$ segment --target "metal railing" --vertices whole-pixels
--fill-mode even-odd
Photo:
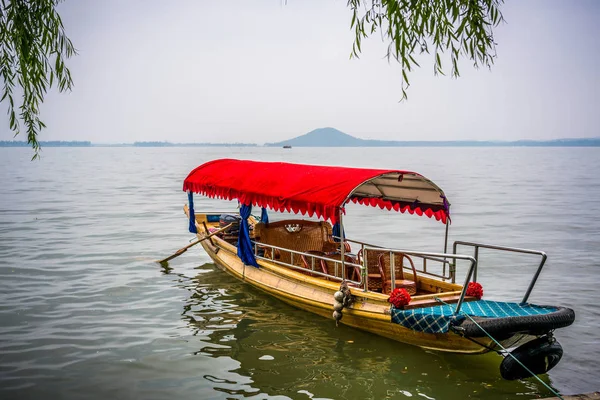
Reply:
[[[456,278],[453,274],[454,270],[450,269],[449,275],[445,275],[445,267],[442,273],[442,275],[427,271],[427,260],[428,260],[440,263],[445,266],[446,264],[451,266],[451,262],[446,259],[442,258],[422,255],[415,255],[422,260],[421,269],[416,270],[422,273],[436,278],[447,280],[452,280],[453,284]],[[361,245],[361,252],[363,256],[364,261],[366,259],[365,246],[372,250],[379,251],[383,251],[383,248],[380,246],[367,243],[356,240],[345,238],[346,241],[352,243]],[[334,239],[340,239],[339,237],[333,236]],[[366,260],[363,263],[366,268]],[[404,268],[408,268],[403,266]]]
[[[309,272],[316,275],[340,281],[344,280],[357,286],[362,287],[364,282],[361,278],[364,276],[363,269],[363,265],[337,259],[281,247],[255,241],[252,241],[254,249],[254,254],[257,259],[265,260],[274,263],[298,270]],[[325,273],[315,270],[315,260],[323,260],[334,265],[334,273]],[[347,265],[353,268],[358,268],[360,271],[359,277],[361,280],[357,281],[350,279],[346,279],[346,269]],[[302,266],[294,264],[294,255],[296,255],[298,260],[303,256],[310,259],[311,269],[308,269]],[[290,259],[289,263],[275,259],[275,251],[290,253]],[[270,249],[270,257],[265,257],[259,254],[259,249]]]
[[[522,303],[526,303],[542,270],[547,258],[547,254],[542,251],[495,245],[473,242],[459,241],[455,241],[453,245],[453,253],[456,254],[458,245],[474,247],[474,251],[475,267],[473,280],[476,281],[477,277],[477,269],[479,253],[479,249],[483,248],[495,250],[512,252],[526,254],[532,254],[541,256],[541,261],[525,294],[522,300]]]
[[[367,257],[368,251],[390,252],[390,281],[395,282],[394,254],[401,254],[422,258],[422,269],[416,271],[424,274],[445,280],[451,280],[454,284],[456,280],[456,260],[470,261],[470,265],[465,280],[455,311],[457,315],[464,301],[469,282],[473,276],[473,281],[477,280],[478,261],[480,248],[526,254],[532,254],[541,256],[541,261],[522,300],[524,304],[528,299],[547,259],[546,253],[542,251],[474,242],[458,241],[453,242],[453,253],[444,253],[386,248],[355,240],[344,238],[348,242],[361,245],[362,260],[361,264],[349,262],[344,259],[338,259],[276,246],[264,243],[253,241],[254,253],[257,259],[265,260],[297,270],[310,272],[312,274],[339,281],[345,280],[363,288],[364,291],[368,291],[368,278]],[[334,274],[321,272],[315,269],[315,260],[323,260],[334,265]],[[443,267],[442,275],[437,274],[427,271],[427,260],[441,263]],[[346,279],[346,266],[359,269],[360,273],[359,280]],[[294,255],[300,258],[303,256],[310,259],[311,268],[309,269],[294,263]],[[474,256],[457,254],[457,246],[468,246],[474,248]],[[275,250],[289,253],[290,257],[289,263],[275,259]],[[259,249],[271,249],[269,258],[259,254]],[[446,265],[449,265],[448,275],[446,275]],[[336,239],[341,239],[340,237],[332,236]]]
[[[365,245],[363,249],[384,252],[390,252],[391,256],[396,253],[417,257],[439,258],[440,259],[448,258],[454,260],[454,265],[457,260],[463,260],[470,261],[470,265],[455,311],[455,315],[459,312],[465,297],[467,288],[476,265],[476,259],[471,256],[445,253],[427,252],[408,250],[385,248],[377,246],[375,247]],[[391,269],[390,273],[392,282],[395,282],[393,272],[393,262],[391,262]],[[365,261],[364,260],[366,266],[366,259]]]
[[[198,210],[200,211],[195,211],[195,214],[198,215],[204,214],[207,215],[224,215],[222,214],[231,215],[239,215],[239,210],[229,211],[222,211]]]
[[[424,271],[426,274],[446,279],[452,278],[454,284],[456,269],[456,260],[470,261],[470,265],[454,312],[458,315],[466,295],[466,291],[477,266],[477,259],[472,256],[456,254],[456,246],[460,244],[465,245],[475,245],[479,247],[495,248],[501,250],[508,249],[514,251],[538,254],[538,252],[532,250],[516,249],[466,242],[455,242],[454,253],[442,253],[386,248],[346,239],[347,241],[360,244],[363,255],[362,265],[342,260],[276,246],[256,241],[252,241],[254,252],[256,258],[301,271],[306,271],[312,274],[340,281],[344,280],[362,287],[364,291],[368,291],[368,281],[367,258],[368,251],[389,252],[391,257],[390,266],[390,273],[391,281],[395,283],[394,259],[393,254],[397,253],[420,258],[424,260],[434,260],[451,266],[451,276],[444,277]],[[321,272],[315,269],[315,260],[323,260],[334,264],[334,274]],[[360,269],[360,281],[346,279],[346,266]],[[311,267],[310,269],[294,264],[294,254],[298,257],[305,257],[310,258]],[[275,250],[289,253],[290,257],[289,263],[275,259]],[[259,254],[259,249],[270,249],[270,257],[265,257]]]

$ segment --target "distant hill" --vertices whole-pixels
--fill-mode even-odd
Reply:
[[[369,142],[369,141],[357,138],[330,127],[317,129],[292,139],[274,143],[266,143],[265,146],[275,146],[279,147],[283,146],[302,147],[362,147],[366,145],[365,142]]]
[[[134,142],[133,145],[135,147],[254,147],[258,144],[248,143],[181,143],[161,142],[156,141],[152,142]]]
[[[92,145],[90,141],[40,141],[39,144],[43,147],[89,147]],[[30,147],[31,145],[25,141],[0,141],[0,147]]]
[[[334,128],[327,127],[325,128],[316,129],[303,135],[284,141],[273,143],[266,143],[265,146],[276,146],[280,147],[285,145],[295,147],[363,147],[367,141],[362,139],[356,138],[340,131]]]
[[[600,147],[600,138],[587,138],[544,140],[494,141],[397,141],[367,140],[354,137],[331,127],[317,129],[300,136],[284,141],[273,143],[266,143],[265,146],[278,147],[286,146],[299,147],[516,147]]]

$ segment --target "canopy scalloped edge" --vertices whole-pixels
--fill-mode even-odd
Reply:
[[[431,206],[422,210],[420,206],[408,204],[402,204],[402,202],[394,202],[379,198],[360,198],[352,197],[351,200],[354,203],[376,207],[390,211],[393,210],[403,213],[407,212],[410,214],[416,214],[420,216],[424,215],[430,218],[435,218],[436,220],[446,224],[449,217],[445,209],[434,210]]]
[[[192,183],[184,186],[184,191],[189,190],[207,197],[228,200],[238,200],[243,204],[251,204],[255,206],[268,208],[280,212],[287,212],[300,213],[303,215],[307,214],[311,217],[315,214],[318,218],[329,219],[334,223],[337,221],[337,214],[340,209],[339,207],[329,206],[307,202],[300,202],[289,199],[283,200],[275,197],[263,195],[258,193],[241,192],[235,189],[230,188],[208,187],[202,187]]]

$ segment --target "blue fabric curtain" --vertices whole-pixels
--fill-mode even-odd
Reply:
[[[195,223],[195,216],[193,200],[193,193],[190,191],[188,191],[189,216],[189,232],[193,233],[197,233],[197,231]]]
[[[341,237],[341,233],[339,221],[333,225],[332,234],[334,236]],[[340,239],[336,238],[334,238],[334,241],[339,242],[340,242]],[[344,239],[345,237],[345,231],[344,233]]]
[[[268,223],[269,221],[269,220],[266,208],[263,207],[261,210],[261,215],[260,222],[263,223]]]
[[[252,205],[247,205],[243,204],[240,209],[240,215],[242,219],[240,223],[240,228],[239,232],[237,249],[237,254],[240,258],[244,264],[253,266],[258,267],[253,251],[252,244],[249,235],[249,227],[247,219],[251,214],[252,209]]]

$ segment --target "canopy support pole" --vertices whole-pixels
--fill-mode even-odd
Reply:
[[[346,278],[345,257],[345,230],[344,232],[342,217],[343,213],[341,207],[339,213],[340,236],[341,240],[340,241],[340,245],[341,263],[342,273],[341,275],[343,280],[347,279]]]
[[[444,245],[444,254],[447,254],[448,239],[449,229],[449,222],[447,219],[446,221]],[[444,262],[443,265],[443,274],[445,277],[446,271],[446,263]],[[445,261],[446,261],[446,257],[444,257],[444,261]]]

